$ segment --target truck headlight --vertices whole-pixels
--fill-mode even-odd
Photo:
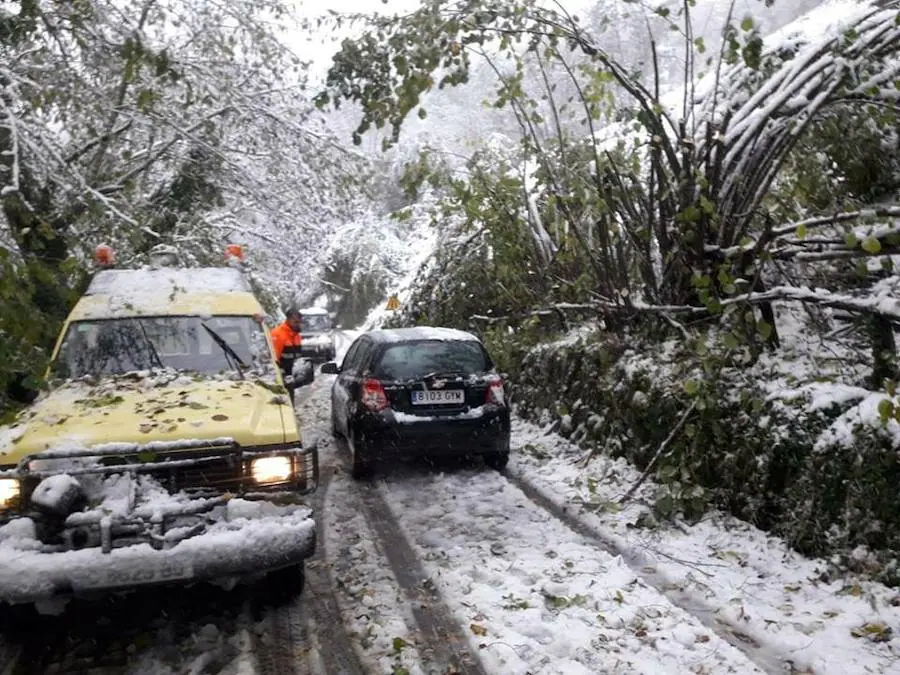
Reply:
[[[12,479],[0,479],[0,508],[6,508],[10,506],[14,500],[16,500],[20,493],[20,489],[18,480]]]
[[[273,456],[254,459],[251,464],[251,474],[254,481],[259,484],[264,484],[284,482],[290,480],[293,474],[291,461],[289,457],[279,456]]]

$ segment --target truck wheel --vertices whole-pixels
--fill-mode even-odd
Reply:
[[[292,566],[269,572],[261,582],[263,599],[267,605],[279,606],[290,603],[303,592],[305,585],[305,563],[300,563]]]

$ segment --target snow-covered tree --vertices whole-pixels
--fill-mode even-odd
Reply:
[[[657,79],[634,73],[566,12],[537,2],[502,3],[485,0],[478,2],[428,2],[417,12],[389,20],[373,19],[370,32],[339,53],[330,74],[328,97],[358,102],[363,110],[358,132],[389,126],[397,138],[407,116],[420,109],[429,90],[466,83],[475,57],[488,51],[515,64],[512,70],[498,70],[497,106],[513,109],[521,131],[523,164],[535,167],[519,180],[520,204],[500,217],[533,231],[538,250],[546,240],[562,251],[571,238],[581,248],[594,275],[592,298],[609,318],[625,313],[670,311],[664,308],[698,306],[697,311],[718,313],[726,306],[759,301],[762,308],[761,330],[769,340],[777,340],[767,295],[748,296],[764,290],[769,243],[797,228],[780,223],[770,198],[780,172],[814,124],[838,109],[855,110],[871,119],[873,108],[891,109],[896,101],[897,8],[847,4],[845,15],[815,35],[801,28],[785,32],[767,46],[752,18],[728,15],[717,54],[706,64],[700,56],[705,48],[693,36],[689,6],[665,16],[685,39],[684,88],[667,95],[659,90]],[[560,74],[567,76],[577,95],[557,98]],[[873,255],[875,243],[861,249],[840,255]],[[535,78],[542,88],[528,90]]]
[[[306,95],[306,67],[281,41],[282,28],[291,17],[282,0],[138,0],[26,0],[0,3],[0,231],[5,269],[0,284],[31,310],[36,328],[16,332],[4,323],[2,334],[28,334],[26,342],[46,346],[83,278],[87,254],[98,242],[114,245],[121,263],[138,262],[155,244],[173,244],[188,262],[221,262],[224,241],[235,240],[250,244],[251,257],[275,276],[275,287],[293,285],[299,271],[310,269],[330,227],[358,208],[369,163],[343,148],[328,131]],[[3,305],[3,322],[15,319]]]

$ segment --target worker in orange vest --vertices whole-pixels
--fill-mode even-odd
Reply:
[[[293,308],[286,311],[286,320],[271,331],[271,335],[275,358],[281,370],[292,401],[294,400],[294,390],[299,386],[294,383],[293,370],[295,361],[300,357],[301,337],[301,316],[298,310]]]

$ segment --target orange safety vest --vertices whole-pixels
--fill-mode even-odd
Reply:
[[[300,354],[301,336],[300,332],[295,332],[285,321],[271,331],[272,343],[276,359],[281,365],[283,359],[286,361],[292,361]]]

